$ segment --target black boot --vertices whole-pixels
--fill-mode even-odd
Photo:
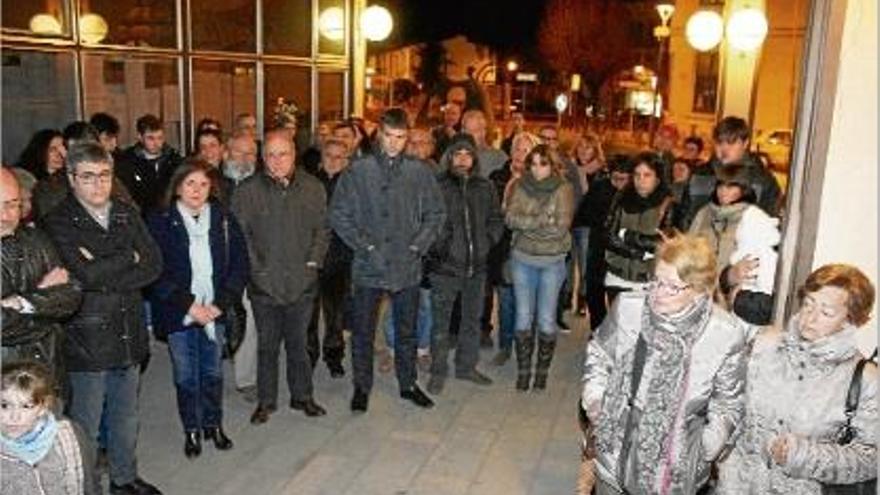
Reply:
[[[570,330],[568,325],[564,319],[564,313],[566,310],[566,301],[570,302],[570,295],[564,299],[563,297],[566,294],[561,294],[557,305],[556,318],[556,322],[559,328],[565,331]]]
[[[185,432],[185,439],[184,452],[187,458],[191,458],[199,456],[201,453],[201,442],[200,435],[198,431],[194,431],[190,432]]]
[[[528,391],[531,378],[531,368],[532,356],[534,349],[534,336],[531,331],[526,330],[515,332],[515,350],[517,358],[517,363],[518,373],[516,385],[516,389],[522,391]]]
[[[233,442],[230,440],[221,427],[215,427],[211,428],[205,428],[203,434],[205,441],[211,440],[213,441],[216,449],[221,450],[230,450],[233,446]]]
[[[533,385],[533,389],[538,390],[544,390],[546,387],[547,378],[549,370],[555,350],[556,344],[556,335],[546,335],[539,332],[538,339],[538,349],[536,363],[535,376]]]

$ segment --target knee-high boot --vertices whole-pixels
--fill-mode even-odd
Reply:
[[[518,375],[516,385],[516,390],[528,391],[531,378],[531,372],[532,356],[534,349],[534,334],[528,330],[524,330],[515,332],[515,349],[517,360]]]
[[[534,390],[541,390],[545,389],[550,366],[555,352],[556,342],[556,335],[546,335],[540,332],[538,334],[538,347],[536,363],[535,376],[533,386]]]

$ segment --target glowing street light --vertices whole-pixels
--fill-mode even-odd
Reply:
[[[59,20],[55,16],[45,13],[34,15],[29,22],[29,28],[31,32],[41,35],[62,35],[62,26]]]
[[[82,16],[79,21],[79,30],[80,38],[84,43],[93,44],[100,43],[107,35],[109,30],[109,26],[103,17],[95,13],[87,13]]]
[[[518,70],[518,63],[514,60],[510,60],[509,62],[508,60],[506,67],[509,72],[514,72]]]
[[[727,38],[733,48],[743,51],[751,51],[757,49],[763,42],[766,37],[768,30],[768,23],[765,15],[761,10],[754,8],[748,8],[733,13],[728,22],[727,27]]]
[[[724,28],[722,16],[713,10],[701,10],[692,15],[687,22],[686,27],[686,37],[690,45],[695,49],[702,52],[709,51],[715,48],[722,41]]]
[[[331,7],[324,10],[319,16],[318,24],[320,34],[329,40],[334,41],[340,41],[344,39],[345,35],[345,29],[344,10],[339,7]]]
[[[389,11],[384,7],[377,5],[372,5],[364,10],[360,19],[360,26],[365,38],[371,41],[381,41],[387,38],[390,34],[393,28],[393,20]]]

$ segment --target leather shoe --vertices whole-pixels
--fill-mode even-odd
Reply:
[[[198,457],[201,453],[201,443],[200,436],[198,431],[193,431],[191,432],[186,432],[185,436],[184,453],[187,458],[191,458]]]
[[[122,485],[117,485],[111,482],[110,487],[110,491],[111,495],[162,495],[162,492],[154,486],[139,478],[135,478],[132,482]]]
[[[478,385],[487,386],[492,384],[493,380],[484,374],[480,372],[475,369],[471,370],[472,371],[461,373],[456,373],[456,378],[460,380],[470,381],[471,382]]]
[[[326,415],[326,410],[311,398],[304,400],[297,400],[291,399],[290,404],[290,408],[304,412],[305,416],[314,417]]]
[[[352,397],[350,406],[352,413],[365,413],[368,408],[369,396],[367,393],[360,390],[356,388]]]
[[[233,446],[233,442],[228,437],[223,430],[222,427],[215,427],[211,428],[205,428],[203,431],[203,436],[205,440],[212,440],[216,449],[221,450],[230,450]]]
[[[269,420],[269,416],[274,412],[276,408],[272,406],[267,406],[259,405],[255,410],[251,416],[250,421],[252,424],[257,425],[265,423]]]
[[[416,405],[423,408],[433,408],[434,402],[416,385],[412,385],[414,386],[408,390],[400,391],[400,397],[411,402]]]

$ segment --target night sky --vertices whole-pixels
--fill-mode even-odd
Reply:
[[[399,45],[443,39],[458,34],[463,34],[473,41],[488,45],[503,52],[512,51],[521,51],[535,45],[536,35],[546,0],[386,0],[386,5],[398,21],[395,28],[396,36],[388,43]]]

